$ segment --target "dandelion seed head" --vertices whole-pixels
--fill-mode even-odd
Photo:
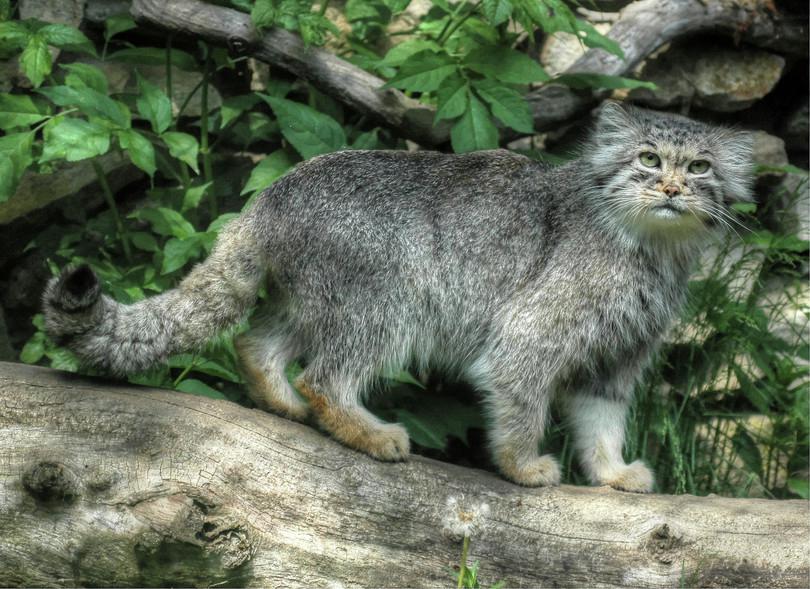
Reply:
[[[490,508],[486,503],[467,500],[463,494],[458,496],[452,495],[448,497],[443,522],[443,529],[444,533],[455,539],[462,539],[468,537],[479,536],[485,529]]]

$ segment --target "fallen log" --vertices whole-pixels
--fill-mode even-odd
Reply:
[[[469,511],[476,504],[488,504],[483,530],[473,535],[470,556],[480,562],[483,587],[501,579],[510,587],[674,587],[678,586],[771,587],[806,586],[810,566],[808,502],[628,494],[605,488],[571,487],[532,489],[518,487],[490,474],[415,456],[406,464],[380,463],[339,445],[310,427],[231,403],[176,392],[151,389],[18,364],[0,364],[0,586],[136,586],[449,587],[460,552],[452,497]]]
[[[322,92],[394,130],[404,137],[426,146],[435,146],[449,141],[450,126],[444,121],[433,127],[434,109],[392,88],[382,88],[385,81],[323,49],[305,46],[298,35],[279,29],[272,29],[261,35],[253,26],[248,15],[235,10],[194,0],[133,0],[131,10],[133,18],[173,33],[192,35],[229,48],[237,54],[248,54],[310,82]],[[677,37],[696,33],[717,32],[761,46],[789,53],[804,54],[808,40],[808,26],[805,18],[785,16],[771,10],[767,1],[741,3],[727,0],[640,0],[627,6],[606,36],[618,41],[626,57],[621,59],[600,49],[590,49],[564,73],[625,75],[654,50]],[[580,115],[596,103],[597,97],[588,92],[575,92],[564,86],[549,83],[527,94],[537,132],[552,129]]]

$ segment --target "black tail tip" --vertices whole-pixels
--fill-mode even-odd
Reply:
[[[85,298],[90,292],[98,289],[98,280],[92,269],[87,264],[83,264],[74,269],[67,269],[63,272],[62,279],[62,283],[63,287],[69,294],[78,299]]]
[[[76,312],[81,311],[91,306],[98,300],[101,291],[99,281],[92,269],[86,263],[76,267],[70,267],[63,270],[50,296],[46,297],[48,302],[60,309],[67,312]]]

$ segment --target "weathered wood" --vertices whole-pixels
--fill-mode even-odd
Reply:
[[[50,174],[39,174],[29,170],[24,173],[14,195],[5,202],[0,203],[0,225],[8,224],[36,210],[44,207],[59,199],[74,195],[98,180],[90,159],[73,162],[60,162]],[[132,165],[128,158],[119,151],[110,151],[94,160],[105,173],[111,186],[114,191],[144,175],[142,171]]]
[[[234,10],[193,0],[177,0],[167,3],[160,0],[133,0],[131,12],[135,18],[170,31],[197,36],[216,44],[225,45],[237,53],[250,54],[274,66],[278,66],[311,83],[325,93],[410,139],[424,145],[438,145],[449,141],[449,127],[445,122],[432,126],[434,109],[406,96],[396,89],[383,89],[383,80],[322,49],[305,46],[299,37],[284,30],[272,29],[262,36],[256,31],[247,15]],[[608,35],[619,43],[626,55],[623,60],[600,49],[589,50],[564,73],[626,74],[655,49],[679,36],[715,31],[755,44],[788,53],[804,54],[809,39],[806,19],[784,17],[769,10],[767,2],[737,2],[730,0],[639,0],[624,9]],[[566,87],[550,84],[527,94],[537,131],[552,129],[584,112],[595,103],[596,97],[589,93],[577,93]]]
[[[385,81],[323,49],[305,46],[300,37],[283,29],[273,28],[261,36],[252,24],[249,15],[230,9],[193,0],[181,0],[168,3],[158,0],[134,0],[131,9],[133,17],[164,29],[203,38],[212,43],[227,46],[235,54],[250,54],[260,60],[285,70],[311,83],[327,94],[358,111],[367,114],[380,123],[420,143],[434,145],[449,140],[449,128],[445,125],[433,126],[433,110],[393,88],[382,88]]]
[[[346,587],[447,587],[453,582],[451,568],[458,559],[461,544],[443,531],[450,496],[489,505],[486,529],[472,539],[471,558],[479,560],[485,585],[502,578],[511,587],[567,586],[588,587],[766,586],[771,587],[806,586],[810,567],[808,502],[632,494],[607,489],[564,486],[550,489],[523,489],[490,474],[416,457],[404,464],[382,464],[345,448],[309,427],[230,403],[168,391],[147,389],[33,367],[0,363],[0,585],[36,586],[254,586],[321,587],[336,581]]]

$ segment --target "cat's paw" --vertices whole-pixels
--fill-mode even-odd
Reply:
[[[515,464],[501,466],[501,471],[505,477],[518,484],[531,487],[548,486],[556,486],[560,484],[561,475],[559,466],[555,458],[550,455],[544,455],[532,459],[519,465]]]
[[[628,492],[641,493],[648,493],[652,492],[654,484],[654,474],[652,470],[645,465],[643,461],[638,460],[617,470],[612,478],[603,482],[603,483],[615,489]]]
[[[408,457],[410,442],[407,430],[399,424],[382,424],[372,428],[368,426],[357,441],[359,449],[377,460],[393,462],[405,461]]]

